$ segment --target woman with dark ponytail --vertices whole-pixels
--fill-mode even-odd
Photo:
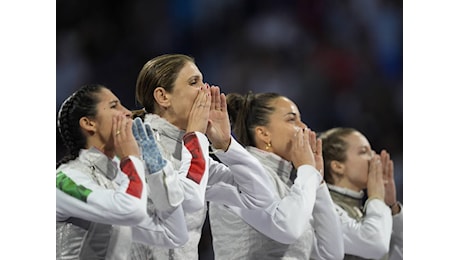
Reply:
[[[326,185],[323,181],[323,160],[321,150],[321,141],[316,139],[316,133],[308,128],[302,121],[297,106],[289,99],[276,93],[266,93],[254,94],[250,92],[244,96],[233,92],[227,95],[227,102],[233,133],[246,149],[266,167],[264,172],[271,180],[269,187],[276,196],[269,206],[262,210],[248,210],[219,203],[210,202],[209,215],[213,240],[213,246],[216,260],[240,259],[342,259],[344,255],[343,243],[339,220],[335,212],[332,200]]]
[[[131,112],[125,108],[114,94],[107,88],[101,85],[84,85],[63,102],[58,115],[58,126],[63,142],[70,153],[57,163],[56,186],[56,259],[128,259],[129,249],[132,241],[150,244],[155,244],[171,248],[183,245],[188,239],[182,207],[180,206],[152,217],[148,216],[146,207],[148,188],[145,183],[145,178],[157,178],[158,173],[151,171],[151,158],[146,158],[145,163],[141,158],[140,149],[137,141],[142,140],[142,147],[155,149],[155,140],[149,136],[141,121],[133,123]],[[157,159],[159,165],[154,171],[159,171],[168,166]],[[150,170],[145,175],[144,162]]]

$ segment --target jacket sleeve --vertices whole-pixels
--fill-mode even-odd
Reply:
[[[402,260],[403,258],[403,208],[401,204],[400,205],[401,211],[397,214],[392,217],[393,219],[393,229],[391,238],[389,256],[389,260]]]
[[[115,181],[120,185],[114,190],[105,188],[96,183],[91,177],[84,173],[71,168],[63,168],[56,174],[56,220],[63,221],[70,217],[74,217],[100,223],[118,225],[136,225],[143,219],[146,213],[146,194],[143,163],[137,157],[131,156],[121,163],[121,169],[117,174]]]
[[[334,204],[331,197],[328,189],[326,183],[322,183],[317,190],[317,194],[313,212],[313,223],[315,234],[312,252],[312,259],[344,259],[344,250],[343,235],[340,220],[335,210]]]
[[[298,168],[297,176],[288,195],[281,199],[278,197],[264,210],[251,210],[234,207],[231,207],[233,211],[243,219],[247,223],[257,230],[273,240],[286,244],[292,244],[303,234],[306,225],[311,217],[316,198],[316,191],[322,178],[319,172],[313,167],[309,165],[304,165]],[[275,190],[271,191],[276,194],[278,193]]]
[[[253,156],[232,137],[230,145],[227,151],[216,151],[215,154],[222,163],[220,163],[211,159],[209,180],[208,183],[208,188],[206,192],[206,199],[212,201],[224,204],[230,206],[234,206],[251,209],[261,208],[265,208],[273,202],[274,198],[271,186],[273,185],[269,175],[265,173],[265,169],[257,159]]]
[[[172,163],[168,161],[166,166],[159,172],[152,174],[147,174],[147,180],[149,191],[148,211],[150,216],[146,217],[139,225],[133,228],[133,239],[144,244],[168,248],[174,248],[182,246],[187,242],[189,238],[184,215],[184,208],[192,212],[204,206],[204,194],[206,189],[208,172],[208,142],[206,137],[202,133],[196,132],[185,134],[183,140],[180,168],[177,172],[173,167]]]
[[[184,192],[177,173],[174,170],[171,162],[168,160],[166,166],[160,171],[156,173],[152,174],[146,173],[146,177],[148,190],[148,196],[149,198],[148,203],[153,203],[155,208],[161,211],[167,211],[175,208],[183,202],[184,198]]]
[[[180,205],[167,211],[155,211],[155,213],[150,216],[146,215],[140,223],[132,229],[133,240],[148,245],[153,245],[168,248],[174,248],[182,246],[187,242],[189,238],[184,215],[184,212],[181,205]]]
[[[387,205],[382,200],[376,199],[371,199],[366,202],[365,209],[365,214],[362,220],[358,221],[348,216],[348,214],[336,204],[336,210],[338,213],[341,221],[344,238],[344,246],[346,254],[354,255],[366,258],[379,259],[388,253],[392,229],[392,222],[391,211]]]
[[[197,132],[192,132],[185,135],[184,134],[181,153],[181,163],[178,175],[181,187],[184,193],[184,199],[182,205],[185,212],[193,212],[203,208],[205,204],[205,193],[208,182],[209,170],[209,151],[208,153],[209,142],[207,138],[203,133]]]

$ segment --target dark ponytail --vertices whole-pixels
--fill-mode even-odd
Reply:
[[[99,93],[104,86],[95,84],[82,86],[63,102],[59,111],[57,123],[59,132],[64,145],[66,148],[68,153],[57,163],[56,168],[62,164],[72,160],[78,157],[80,149],[86,148],[86,138],[81,130],[79,122],[81,117],[95,117],[97,112],[96,106],[99,102],[99,99],[96,94]]]
[[[248,92],[245,96],[235,93],[231,93],[227,94],[227,107],[235,138],[244,146],[256,146],[254,136],[255,135],[254,130],[257,126],[266,126],[269,122],[269,115],[271,115],[275,109],[270,103],[277,98],[281,97],[281,95],[274,93],[265,93],[253,94],[252,92]]]

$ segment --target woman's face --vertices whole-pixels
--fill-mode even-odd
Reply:
[[[297,107],[292,101],[285,97],[280,97],[275,99],[271,105],[275,108],[274,112],[269,116],[269,124],[266,126],[270,134],[270,139],[272,147],[273,152],[281,157],[286,160],[291,161],[290,152],[292,144],[292,140],[299,128],[302,129],[308,127],[301,120],[299,111]]]
[[[346,160],[344,163],[345,167],[344,172],[344,177],[350,189],[357,191],[367,188],[367,184],[369,168],[369,163],[374,153],[366,137],[358,132],[354,132],[349,135],[343,138],[348,145],[348,149],[346,151]]]
[[[100,138],[97,138],[99,144],[91,144],[99,148],[103,148],[101,147],[102,145],[105,150],[109,149],[113,149],[112,126],[112,118],[118,115],[124,115],[127,117],[131,117],[131,111],[125,108],[121,103],[117,97],[107,88],[103,88],[100,93],[96,94],[100,101],[96,106],[97,112],[96,117],[92,120],[95,122],[96,130],[96,135]]]
[[[174,125],[183,130],[187,128],[189,114],[192,106],[200,88],[204,87],[203,78],[202,74],[196,65],[192,62],[187,62],[184,66],[180,71],[177,78],[174,83],[174,87],[172,92],[168,94],[170,94],[171,102],[171,107],[167,109],[172,111],[169,111],[166,119]]]

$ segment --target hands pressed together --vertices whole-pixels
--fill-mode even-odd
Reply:
[[[370,162],[367,191],[369,197],[375,197],[380,199],[384,201],[392,210],[393,214],[399,212],[399,205],[396,209],[397,204],[396,187],[394,179],[394,166],[393,162],[390,158],[390,154],[386,150],[382,150],[380,154],[374,155]]]
[[[140,150],[135,138],[134,138],[132,130],[133,120],[125,115],[120,114],[112,118],[112,137],[114,141],[114,145],[115,153],[121,160],[131,155],[141,158]]]
[[[305,164],[311,165],[315,167],[320,173],[324,178],[324,163],[322,153],[322,143],[321,139],[317,139],[315,132],[308,128],[298,128],[298,129],[292,140],[293,145],[291,150],[292,156],[291,158],[295,168],[297,168]]]
[[[187,132],[197,131],[206,134],[215,149],[227,150],[231,140],[231,129],[230,122],[227,110],[226,98],[224,94],[220,92],[220,88],[217,86],[210,86],[206,83],[204,87],[200,89],[193,105],[189,116],[188,125],[186,131]]]

